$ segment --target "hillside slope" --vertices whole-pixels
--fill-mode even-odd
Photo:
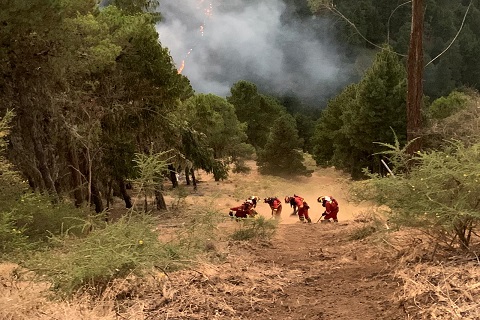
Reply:
[[[391,320],[410,319],[443,319],[478,319],[478,304],[480,293],[478,264],[474,261],[449,264],[431,261],[432,253],[422,235],[409,230],[398,231],[385,238],[380,234],[369,235],[360,233],[374,226],[363,221],[373,207],[368,204],[355,205],[347,201],[347,191],[350,181],[346,176],[330,168],[316,170],[314,175],[290,180],[276,177],[260,176],[254,171],[248,175],[234,174],[226,181],[214,182],[209,175],[201,174],[197,192],[182,184],[179,190],[167,191],[167,204],[172,208],[167,215],[172,220],[161,220],[163,225],[159,226],[159,238],[166,240],[176,234],[186,216],[209,210],[215,212],[221,221],[217,228],[219,235],[209,246],[206,255],[184,270],[168,273],[156,270],[141,278],[132,276],[114,281],[100,297],[93,298],[87,294],[78,295],[69,301],[50,300],[47,282],[40,283],[21,278],[12,264],[0,264],[0,319],[101,319],[105,320],[122,319],[178,319],[319,319],[323,320],[344,319],[360,320],[379,319]],[[294,193],[302,195],[310,203],[312,220],[316,222],[324,208],[315,199],[321,195],[333,195],[340,203],[339,223],[299,223],[297,216],[290,216],[291,209],[286,204],[277,232],[270,241],[233,241],[228,237],[243,224],[228,218],[228,208],[242,202],[250,195],[283,197]],[[270,210],[267,204],[260,203],[257,208],[261,215],[270,218]]]

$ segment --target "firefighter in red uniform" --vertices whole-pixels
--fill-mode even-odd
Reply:
[[[272,211],[271,213],[272,215],[275,219],[279,219],[282,211],[282,205],[281,200],[277,197],[270,197],[264,199],[264,203],[268,203]]]
[[[338,215],[339,209],[338,202],[331,196],[322,196],[317,199],[318,202],[322,203],[322,206],[325,207],[325,212],[321,214],[325,221],[331,221],[328,219],[333,219],[334,222],[338,222],[337,213]]]
[[[297,213],[301,222],[305,222],[305,220],[309,223],[311,223],[311,220],[308,213],[308,209],[310,208],[303,198],[294,194],[293,199],[294,197],[294,201],[298,209]]]
[[[257,213],[253,208],[253,202],[248,200],[241,205],[237,207],[230,208],[230,210],[229,214],[231,217],[240,218],[254,217]]]

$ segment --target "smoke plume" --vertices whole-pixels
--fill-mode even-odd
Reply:
[[[228,96],[232,85],[239,80],[251,81],[257,85],[260,92],[277,96],[294,96],[310,106],[323,107],[326,100],[336,93],[352,79],[352,66],[345,62],[340,49],[331,36],[333,25],[329,20],[312,17],[301,18],[282,0],[162,0],[159,9],[163,17],[157,28],[161,44],[168,48],[177,66],[190,81],[195,91],[199,93],[212,93],[223,97]]]

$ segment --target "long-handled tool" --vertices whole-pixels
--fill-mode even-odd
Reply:
[[[319,219],[318,219],[316,223],[318,223],[326,214],[326,212],[322,213],[322,214]]]

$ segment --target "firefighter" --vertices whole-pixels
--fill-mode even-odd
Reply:
[[[281,200],[277,197],[269,197],[264,199],[264,203],[268,203],[272,211],[271,213],[272,215],[275,219],[279,219],[281,215],[282,209],[282,205]]]
[[[295,204],[298,209],[297,213],[300,221],[302,222],[306,222],[311,223],[311,220],[308,213],[308,209],[310,208],[304,199],[304,198],[294,194],[293,199],[293,200]]]
[[[240,218],[254,217],[257,213],[253,208],[253,202],[249,200],[247,200],[241,205],[236,207],[230,208],[230,210],[229,214],[231,217]]]
[[[338,215],[339,210],[339,206],[337,201],[331,196],[323,196],[317,198],[317,201],[320,202],[325,209],[324,213],[322,213],[322,217],[324,217],[324,221],[330,221],[332,218],[334,222],[338,222],[337,213]]]

